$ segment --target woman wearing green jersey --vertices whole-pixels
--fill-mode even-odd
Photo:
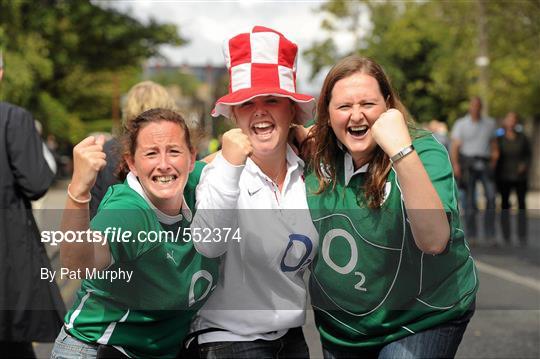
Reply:
[[[117,351],[115,355],[125,355],[131,357],[175,357],[193,316],[205,301],[215,284],[218,267],[217,262],[199,255],[190,241],[185,241],[183,235],[190,224],[194,205],[194,193],[202,167],[195,163],[195,152],[190,142],[189,131],[182,117],[172,110],[154,109],[144,112],[128,123],[124,139],[124,160],[129,169],[125,183],[110,187],[102,201],[95,217],[89,223],[89,210],[90,192],[99,170],[105,166],[105,155],[103,151],[103,138],[88,137],[74,148],[74,173],[68,189],[68,197],[62,221],[63,231],[81,234],[82,242],[62,242],[60,249],[62,264],[75,277],[84,278],[53,349],[52,358],[96,357],[102,351]]]
[[[321,239],[320,250],[314,262],[310,283],[311,299],[326,358],[386,358],[453,357],[473,312],[478,282],[473,261],[465,241],[459,218],[456,187],[447,150],[428,132],[417,130],[380,65],[367,58],[352,56],[343,59],[331,69],[324,82],[318,104],[318,118],[303,146],[313,169],[306,179],[308,202],[313,220]]]

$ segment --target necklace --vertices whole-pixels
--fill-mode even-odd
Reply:
[[[269,176],[273,183],[279,187],[279,185],[278,181],[281,176],[281,175],[286,174],[287,168],[287,164],[285,161],[285,165],[279,170],[275,176]]]

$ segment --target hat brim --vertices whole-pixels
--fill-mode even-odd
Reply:
[[[314,97],[307,95],[289,92],[282,89],[273,87],[274,88],[252,88],[242,89],[226,95],[217,100],[214,108],[212,112],[212,116],[215,117],[222,115],[228,118],[231,118],[232,110],[232,106],[239,105],[256,97],[263,96],[272,96],[285,97],[290,99],[296,103],[299,110],[300,110],[297,116],[298,121],[303,124],[312,119],[313,119],[316,105]]]

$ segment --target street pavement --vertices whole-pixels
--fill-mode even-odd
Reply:
[[[497,246],[493,246],[480,238],[475,246],[471,248],[479,273],[480,289],[477,297],[476,312],[469,325],[457,354],[457,358],[540,358],[540,237],[540,192],[532,192],[528,194],[527,203],[529,210],[529,244],[523,248],[516,243],[505,245],[499,235],[496,239]],[[36,220],[46,228],[47,223],[54,222],[53,227],[59,223],[61,213],[66,197],[66,181],[56,184],[41,201],[34,204]],[[312,358],[322,358],[319,338],[315,328],[312,311],[308,311],[308,316],[304,331]],[[74,293],[78,289],[80,282],[76,280],[65,280],[58,283],[67,308],[71,305]],[[39,344],[34,345],[38,358],[48,358],[53,344]],[[59,267],[58,256],[58,248],[46,245],[53,267]]]

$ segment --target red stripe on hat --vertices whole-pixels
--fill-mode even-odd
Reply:
[[[277,65],[273,64],[265,64],[253,63],[251,70],[251,81],[252,87],[273,87],[280,88],[279,79],[278,69]]]
[[[298,49],[296,44],[293,43],[282,36],[280,36],[279,44],[278,63],[280,65],[294,69],[294,64]]]
[[[231,67],[244,63],[247,63],[251,62],[251,56],[250,33],[243,33],[245,34],[240,34],[230,39],[229,44],[229,50],[231,62]]]
[[[277,34],[281,37],[283,37],[283,35],[279,32],[269,28],[261,26],[256,26],[252,28],[252,33],[263,32],[272,32]]]

